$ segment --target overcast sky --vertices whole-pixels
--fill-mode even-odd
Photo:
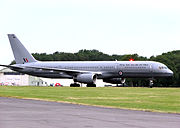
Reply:
[[[132,54],[136,53],[140,55],[149,57],[153,55],[157,55],[174,50],[180,50],[180,0],[0,0],[0,64],[9,64],[14,58],[8,41],[7,34],[14,33],[31,53],[40,53],[44,52],[48,53],[52,53],[56,51],[63,52],[77,52],[81,49],[95,49],[108,54],[117,54],[121,55],[126,54]]]

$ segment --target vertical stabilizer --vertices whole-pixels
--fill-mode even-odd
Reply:
[[[13,53],[15,58],[16,64],[21,64],[35,62],[37,61],[27,50],[23,45],[14,34],[8,34],[8,36],[11,46]]]

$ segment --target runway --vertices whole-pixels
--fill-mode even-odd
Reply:
[[[121,128],[151,128],[155,127],[160,128],[180,128],[180,114],[173,114],[155,113],[151,112],[135,111],[109,108],[105,108],[89,106],[69,104],[43,101],[29,100],[22,99],[8,98],[0,97],[0,128]]]

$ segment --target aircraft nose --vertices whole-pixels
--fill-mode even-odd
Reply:
[[[169,68],[168,72],[169,76],[173,76],[173,70],[172,72]]]

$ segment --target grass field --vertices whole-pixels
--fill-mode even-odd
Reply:
[[[109,87],[89,88],[81,88],[59,87],[29,87],[31,86],[26,87],[0,86],[0,96],[3,97],[7,97],[26,98],[51,101],[74,103],[88,105],[103,106],[108,107],[119,108],[135,110],[151,111],[155,112],[178,113],[180,113],[180,88],[120,88]]]

